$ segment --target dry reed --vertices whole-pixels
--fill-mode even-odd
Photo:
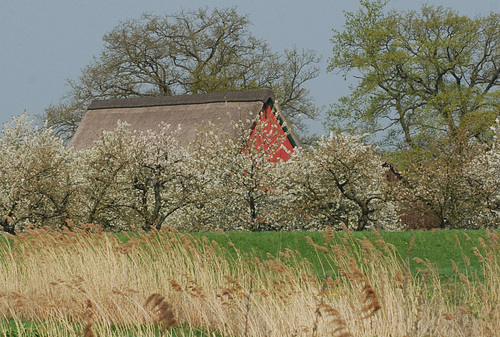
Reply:
[[[155,313],[155,316],[157,316],[156,322],[163,324],[163,329],[167,329],[176,325],[177,321],[174,314],[173,309],[169,303],[165,300],[164,296],[159,294],[155,293],[150,295],[146,301],[145,307],[151,307]]]
[[[378,235],[376,240],[357,240],[349,231],[339,235],[327,230],[322,244],[310,242],[326,263],[325,270],[335,270],[322,279],[298,252],[286,249],[278,255],[262,259],[238,251],[233,244],[224,247],[205,238],[199,238],[169,230],[151,232],[129,237],[126,243],[92,225],[73,226],[61,230],[35,229],[10,237],[14,244],[0,244],[0,323],[0,335],[7,335],[12,327],[4,324],[9,318],[22,332],[24,320],[46,322],[47,335],[90,336],[118,336],[117,326],[143,336],[155,336],[159,326],[167,329],[164,334],[173,334],[170,328],[176,324],[188,329],[200,328],[227,336],[277,337],[286,336],[467,336],[493,336],[495,331],[500,331],[500,278],[498,233],[489,231],[487,240],[480,241],[474,251],[482,267],[480,275],[456,268],[456,278],[444,285],[431,262],[415,258],[422,265],[421,272],[416,275],[409,272],[408,261]],[[237,255],[228,254],[232,249]],[[177,332],[182,336],[190,333]]]

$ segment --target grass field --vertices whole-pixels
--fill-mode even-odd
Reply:
[[[465,268],[466,264],[464,256],[468,258],[471,264],[469,268],[479,271],[480,266],[479,261],[473,252],[473,247],[477,246],[480,238],[484,240],[488,237],[485,231],[471,231],[451,230],[447,231],[429,231],[383,232],[376,234],[372,232],[352,232],[354,239],[353,243],[357,246],[361,245],[358,240],[367,238],[374,242],[379,234],[384,241],[393,245],[403,260],[410,256],[410,268],[416,273],[419,265],[413,258],[417,257],[423,260],[427,259],[435,264],[440,274],[444,277],[450,277],[455,274],[451,260],[455,262],[459,268]],[[323,272],[320,260],[324,262],[327,258],[307,242],[307,235],[318,245],[324,245],[324,232],[259,232],[255,233],[241,232],[229,232],[224,235],[217,233],[192,234],[198,237],[206,236],[222,245],[227,245],[230,241],[243,252],[252,253],[260,258],[266,258],[269,254],[276,256],[287,248],[299,251],[302,257],[307,258],[314,266],[320,276]],[[337,232],[338,236],[342,237],[344,232]]]
[[[139,234],[117,235],[99,232],[96,228],[55,231],[39,229],[5,240],[0,246],[0,336],[324,336],[494,336],[500,329],[500,251],[497,231],[452,231],[385,233],[317,232],[209,233],[188,235],[167,231]]]

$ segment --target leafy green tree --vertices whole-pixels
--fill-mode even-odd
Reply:
[[[435,140],[429,144],[429,152],[441,154],[437,157],[425,160],[417,153],[409,152],[406,161],[406,170],[401,172],[403,179],[398,185],[396,189],[403,213],[411,219],[411,226],[472,229],[483,228],[497,228],[500,224],[500,178],[499,119],[495,127],[491,127],[493,142],[486,144],[472,142],[466,138],[458,138],[452,143],[449,138]]]
[[[247,16],[239,15],[234,8],[214,10],[210,12],[206,8],[195,11],[182,11],[176,14],[163,16],[144,14],[138,19],[126,20],[104,35],[104,47],[100,55],[84,68],[79,79],[68,82],[70,90],[60,103],[48,107],[44,117],[59,135],[67,139],[71,137],[84,114],[88,103],[94,99],[119,98],[146,96],[192,94],[269,88],[274,91],[290,123],[296,125],[298,130],[306,128],[299,118],[301,113],[313,119],[317,113],[309,92],[303,84],[319,75],[319,57],[311,50],[300,51],[295,48],[279,53],[273,52],[266,42],[253,36],[249,30],[250,21]]]
[[[475,160],[476,155],[484,151],[483,146],[475,142],[470,142],[466,139],[458,139],[452,143],[449,138],[429,141],[425,150],[430,153],[440,153],[440,155],[426,160],[417,152],[408,152],[405,164],[407,168],[402,172],[404,183],[399,184],[400,200],[404,207],[406,215],[412,218],[419,214],[426,215],[420,219],[416,225],[420,227],[429,227],[438,226],[442,228],[471,228],[476,227],[476,223],[469,223],[465,221],[476,215],[483,201],[477,188],[471,184],[474,178],[467,173],[467,169]]]
[[[385,9],[386,0],[367,1],[361,0],[362,7],[358,12],[346,12],[346,21],[343,31],[335,31],[332,39],[333,55],[329,60],[328,71],[341,71],[345,77],[352,72],[359,81],[352,87],[349,95],[341,98],[328,114],[326,126],[332,129],[361,133],[366,131],[378,136],[384,136],[385,145],[393,148],[414,149],[425,147],[428,140],[443,136],[454,138],[463,133],[477,140],[484,140],[500,109],[500,14],[491,12],[488,16],[472,18],[462,16],[450,9],[425,5],[418,11],[411,10],[399,12]]]

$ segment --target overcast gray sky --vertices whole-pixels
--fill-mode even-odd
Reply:
[[[194,9],[205,6],[222,8],[236,6],[240,14],[248,14],[253,24],[252,31],[254,35],[265,40],[277,51],[294,46],[315,50],[323,57],[322,74],[308,85],[318,106],[327,106],[348,92],[347,84],[339,75],[327,74],[325,70],[326,62],[331,53],[331,28],[341,30],[344,22],[343,11],[355,11],[359,6],[358,0],[254,0],[250,1],[220,0],[203,1],[199,0],[77,0],[0,0],[0,125],[27,111],[31,115],[41,114],[49,104],[58,102],[66,92],[66,79],[77,79],[81,70],[103,48],[102,36],[124,19],[138,18],[143,11],[156,14],[175,13],[182,9]],[[452,8],[467,16],[486,15],[491,11],[500,12],[500,0],[391,0],[388,8],[405,9],[417,9],[424,3]],[[323,133],[321,121],[311,123],[311,131]]]

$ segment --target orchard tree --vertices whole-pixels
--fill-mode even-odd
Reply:
[[[250,22],[247,16],[239,15],[235,8],[209,10],[205,8],[194,11],[182,11],[175,14],[163,16],[144,14],[138,19],[125,20],[103,36],[104,47],[100,55],[84,68],[79,79],[68,82],[70,90],[60,103],[47,108],[45,118],[56,131],[67,139],[71,137],[83,116],[90,101],[94,99],[121,98],[144,96],[173,95],[247,90],[267,88],[273,90],[290,122],[297,125],[298,129],[306,127],[298,118],[301,113],[313,119],[317,113],[305,83],[319,75],[319,58],[314,51],[292,49],[279,53],[273,52],[266,42],[253,36],[249,30]]]
[[[78,207],[74,208],[72,219],[79,222],[96,224],[108,230],[128,229],[130,223],[140,224],[140,219],[135,216],[125,200],[131,199],[126,197],[130,192],[130,183],[125,173],[130,170],[132,145],[130,131],[127,124],[119,122],[113,131],[104,131],[102,135],[94,144],[92,148],[78,151],[76,155],[75,167],[78,171]]]
[[[193,171],[198,175],[198,206],[196,210],[189,209],[191,214],[197,214],[198,219],[204,219],[200,223],[212,229],[260,231],[269,230],[286,230],[291,229],[290,214],[291,192],[289,181],[289,175],[286,169],[288,163],[275,158],[275,154],[282,146],[286,135],[279,135],[278,127],[268,127],[267,122],[257,121],[252,129],[245,127],[246,123],[240,121],[232,126],[237,130],[238,137],[232,138],[220,132],[215,128],[206,130],[200,133],[200,138],[192,146],[195,156],[195,167]]]
[[[424,148],[430,140],[440,137],[461,137],[460,131],[465,131],[468,136],[480,141],[484,140],[500,109],[500,13],[491,13],[487,16],[472,18],[462,16],[450,9],[425,5],[418,11],[411,10],[399,12],[385,9],[387,1],[382,0],[370,1],[360,0],[362,7],[358,12],[347,12],[343,31],[333,31],[333,55],[329,60],[328,71],[340,71],[346,76],[352,73],[358,80],[348,96],[342,97],[329,113],[327,125],[330,129],[348,131],[356,133],[369,132],[379,136],[384,135],[385,144],[394,148],[413,149]]]
[[[223,195],[222,202],[227,205],[232,205],[233,208],[229,214],[229,221],[234,222],[242,229],[254,231],[271,230],[283,230],[282,226],[286,226],[286,217],[290,214],[285,210],[289,202],[288,197],[289,191],[285,182],[288,178],[282,171],[282,167],[286,164],[281,160],[275,158],[275,153],[281,148],[286,135],[279,136],[278,128],[275,124],[270,131],[265,122],[258,121],[250,138],[250,131],[244,132],[242,125],[237,125],[242,136],[237,139],[230,139],[225,143],[226,154],[222,168],[224,173],[223,184],[227,192]]]
[[[80,151],[82,161],[81,170],[83,179],[82,183],[81,208],[84,212],[79,216],[84,221],[98,224],[107,229],[121,229],[133,225],[145,230],[153,228],[160,229],[167,219],[191,202],[191,172],[186,169],[187,153],[177,142],[176,131],[164,124],[158,132],[149,131],[144,133],[132,132],[127,124],[119,123],[113,132],[105,132],[91,149]]]
[[[163,124],[159,132],[149,131],[145,133],[133,134],[131,140],[132,147],[129,170],[125,173],[129,184],[131,198],[128,206],[141,217],[144,231],[152,228],[161,229],[162,225],[173,215],[192,201],[193,187],[193,173],[187,169],[186,163],[188,155],[185,149],[178,144],[176,132],[181,132],[181,130],[171,130],[170,126]]]
[[[474,211],[469,218],[469,222],[479,227],[487,227],[500,228],[500,120],[496,119],[496,125],[492,127],[494,134],[494,140],[491,146],[486,148],[475,156],[474,160],[469,163],[465,168],[466,178],[470,185],[470,189],[475,191],[478,195],[477,199],[480,200],[476,204]]]
[[[30,223],[36,226],[58,226],[63,225],[69,216],[71,204],[76,192],[74,167],[72,163],[73,157],[65,147],[62,140],[53,135],[52,129],[44,127],[38,128],[25,114],[4,125],[2,136],[0,140],[0,154],[2,161],[0,168],[0,226],[5,231],[12,233],[16,230],[20,230],[26,224]]]
[[[191,154],[186,162],[185,169],[192,173],[192,185],[191,202],[174,215],[171,226],[184,231],[210,231],[224,227],[220,225],[225,221],[223,209],[230,207],[230,205],[222,205],[219,199],[224,193],[227,193],[222,184],[222,180],[223,174],[221,170],[224,164],[224,158],[226,151],[223,145],[225,140],[226,135],[218,129],[214,124],[209,123],[204,127],[196,131],[196,138],[190,142],[188,149]]]
[[[322,138],[312,150],[298,154],[294,160],[298,162],[298,167],[294,171],[294,178],[299,189],[300,198],[295,202],[297,213],[304,216],[308,222],[315,223],[315,227],[324,227],[328,226],[340,228],[342,223],[349,228],[356,230],[362,230],[369,226],[378,225],[383,228],[398,228],[399,222],[397,214],[397,205],[391,201],[382,160],[371,145],[364,145],[361,136],[352,136],[341,134],[336,135],[332,133],[328,138]]]

